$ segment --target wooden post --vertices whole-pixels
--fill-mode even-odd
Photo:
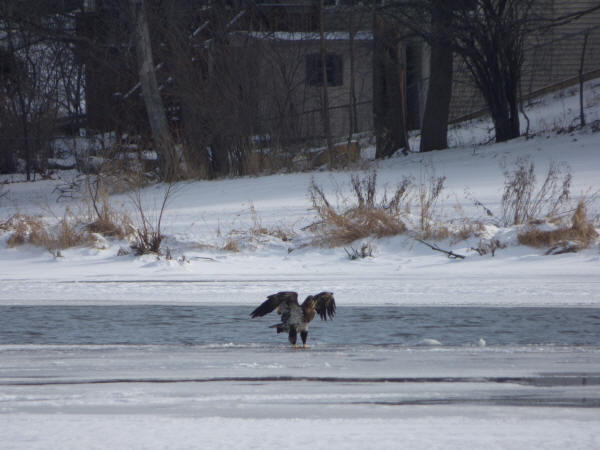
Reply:
[[[334,160],[333,155],[333,145],[332,141],[330,120],[328,90],[327,65],[327,57],[325,44],[324,21],[324,0],[320,0],[319,22],[320,28],[320,53],[322,70],[321,74],[322,78],[321,97],[323,126],[327,144],[328,160],[328,164],[330,168],[333,167]]]
[[[403,152],[406,156],[410,150],[408,137],[407,120],[407,108],[406,85],[406,57],[404,49],[404,42],[398,41],[396,48],[397,54],[398,80],[400,92],[401,110],[401,121],[402,129],[401,136],[403,143]]]
[[[589,35],[589,30],[585,30],[584,39],[580,60],[579,73],[579,90],[580,112],[580,126],[583,127],[586,125],[584,109],[583,98],[584,71],[585,56]]]

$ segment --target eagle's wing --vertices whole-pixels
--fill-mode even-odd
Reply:
[[[331,319],[334,317],[336,310],[336,306],[334,298],[332,292],[322,292],[314,296],[316,300],[316,304],[315,309],[319,315],[323,320]]]
[[[293,305],[298,306],[297,293],[290,291],[284,291],[268,296],[266,301],[265,301],[253,311],[250,315],[253,318],[265,315],[273,311],[277,308],[280,308],[279,312],[288,312]]]

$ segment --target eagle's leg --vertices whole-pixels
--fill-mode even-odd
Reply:
[[[297,331],[295,327],[293,326],[291,326],[289,332],[289,342],[295,347],[296,347],[297,335]]]
[[[308,332],[306,329],[305,331],[301,331],[301,333],[300,333],[304,348],[306,347],[306,343],[308,334]]]

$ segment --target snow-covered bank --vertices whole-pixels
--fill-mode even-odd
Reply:
[[[0,230],[0,298],[3,303],[61,303],[146,302],[253,303],[276,290],[291,289],[306,292],[333,290],[341,304],[553,306],[600,306],[600,250],[597,241],[582,252],[545,257],[545,249],[517,245],[515,230],[499,223],[504,182],[503,167],[511,167],[518,158],[527,158],[535,164],[539,182],[552,162],[563,165],[572,176],[571,192],[574,197],[585,196],[589,203],[588,213],[598,226],[600,178],[600,134],[595,123],[582,130],[557,133],[557,128],[570,126],[577,117],[577,97],[568,91],[561,95],[550,95],[529,107],[535,136],[492,145],[473,145],[487,140],[489,123],[482,120],[463,125],[450,132],[457,147],[443,151],[395,157],[384,161],[364,162],[366,169],[376,169],[380,188],[393,187],[407,176],[421,183],[433,176],[445,177],[445,188],[437,206],[446,223],[465,219],[487,223],[486,234],[501,240],[504,247],[482,256],[476,251],[481,239],[475,236],[463,241],[447,239],[437,245],[467,257],[463,260],[452,260],[405,235],[382,239],[363,239],[352,244],[355,248],[368,241],[373,249],[373,257],[351,261],[343,247],[321,248],[309,245],[313,237],[305,228],[317,220],[307,192],[313,179],[333,199],[351,192],[350,175],[365,170],[325,171],[179,183],[163,217],[164,249],[168,248],[173,259],[129,255],[117,256],[130,246],[125,240],[99,238],[96,248],[76,247],[60,251],[60,258],[39,247],[6,245],[12,230]],[[33,183],[15,182],[2,185],[0,217],[3,221],[15,214],[40,215],[50,223],[62,217],[67,209],[73,213],[86,208],[79,201],[86,196],[83,188],[79,199],[58,199],[55,187],[78,174],[62,173],[63,180],[46,180]],[[600,81],[587,82],[586,99],[588,122],[597,120],[600,113]],[[142,199],[149,212],[159,207],[164,197],[164,186],[151,186],[142,191]],[[135,222],[136,214],[130,198],[125,194],[111,196],[113,208],[127,212]],[[476,202],[484,205],[495,215],[491,220]],[[231,240],[230,251],[223,250]]]

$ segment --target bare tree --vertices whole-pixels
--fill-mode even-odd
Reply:
[[[524,56],[525,39],[534,16],[536,0],[477,0],[472,7],[454,10],[454,47],[456,52],[461,55],[473,77],[475,83],[484,97],[494,124],[497,143],[520,136],[518,92]]]
[[[7,64],[2,71],[2,92],[0,108],[0,126],[3,130],[4,146],[12,155],[6,159],[14,159],[15,156],[23,160],[27,180],[31,180],[35,173],[41,171],[49,154],[50,136],[56,124],[59,111],[59,80],[57,67],[60,61],[56,52],[50,51],[49,44],[30,24],[30,12],[23,9],[23,5],[15,1],[6,1],[0,7],[2,41],[7,50],[5,56]]]
[[[525,41],[532,33],[558,26],[600,9],[598,4],[576,10],[564,16],[553,18],[547,9],[545,0],[457,0],[453,2],[444,2],[440,0],[406,0],[394,2],[387,2],[380,12],[394,18],[405,31],[420,37],[432,47],[432,78],[429,83],[434,83],[439,76],[448,82],[451,56],[448,47],[464,61],[487,105],[495,128],[496,141],[500,142],[519,136],[520,132],[519,117],[519,88],[521,81]],[[444,106],[449,95],[449,84],[438,84],[428,93],[428,101],[436,102],[436,97],[443,98],[439,105]],[[436,108],[427,108],[424,125],[436,120],[428,115]],[[424,129],[423,136],[427,140],[432,134]],[[437,74],[439,70],[447,75]],[[438,129],[435,135],[443,130]]]

